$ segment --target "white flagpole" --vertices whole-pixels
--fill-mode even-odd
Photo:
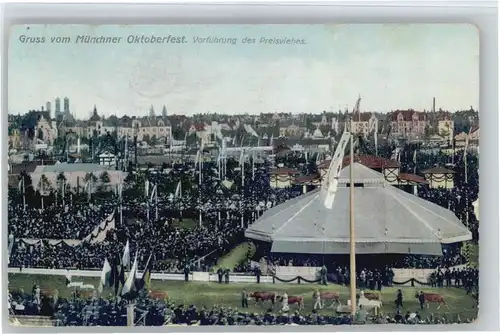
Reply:
[[[350,206],[350,290],[351,312],[352,315],[355,315],[356,311],[356,270],[355,247],[355,231],[354,208],[354,152],[353,141],[354,139],[351,131],[350,136],[350,198],[349,202]],[[353,129],[352,124],[352,117],[351,120],[351,130]]]
[[[468,187],[468,171],[467,154],[469,142],[470,135],[471,133],[472,127],[471,127],[468,134],[466,138],[464,150],[464,159],[463,157],[464,163],[464,171],[465,183],[467,189]],[[468,229],[469,227],[469,209],[468,192],[466,192],[466,220],[466,225]]]
[[[254,181],[255,177],[255,152],[252,152],[252,181]]]
[[[22,182],[23,198],[23,211],[26,211],[26,196],[25,191],[26,193],[25,186],[25,181],[23,176],[22,178]]]
[[[181,179],[179,182],[180,192],[179,190],[179,195],[182,201],[182,178]],[[183,211],[182,210],[182,202],[181,203],[180,214],[180,218],[182,218]]]
[[[150,218],[150,206],[149,189],[149,181],[147,178],[145,182],[145,190],[147,203],[147,221],[149,224]]]
[[[63,210],[65,207],[65,192],[66,184],[66,180],[63,180],[62,187],[62,200]]]
[[[159,218],[158,205],[158,194],[157,183],[155,186],[155,201],[156,210],[155,212],[156,220],[157,222]]]
[[[242,188],[240,201],[241,215],[241,226],[243,229],[244,225],[244,209],[243,205],[244,193],[244,170],[245,162],[244,155],[242,161],[240,168],[241,168],[241,182]]]
[[[124,170],[127,170],[128,162],[128,135],[126,135],[125,138],[125,142],[124,147],[125,145],[124,154]]]
[[[201,190],[202,182],[202,164],[203,144],[203,140],[202,142],[202,146],[201,148],[199,162],[198,161],[199,167],[199,196],[198,200],[199,204],[199,227],[201,227],[202,223],[202,212],[201,203],[202,205],[201,198],[201,194],[202,188]]]
[[[123,226],[123,202],[122,198],[123,188],[123,176],[124,175],[120,174],[119,195],[120,213],[120,226]]]
[[[42,181],[41,186],[42,191],[41,194],[41,205],[43,211],[44,209],[44,195],[43,197],[44,191],[44,184]]]

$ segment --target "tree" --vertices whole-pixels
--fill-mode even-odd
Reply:
[[[151,146],[155,146],[156,145],[158,141],[156,135],[152,135],[149,141],[149,143]]]
[[[155,113],[153,105],[151,105],[149,111],[149,117],[151,118],[155,118],[156,114],[155,116]]]
[[[165,105],[163,105],[162,112],[162,117],[165,118],[167,117],[167,109]]]
[[[314,126],[312,121],[311,116],[307,115],[306,118],[305,123],[306,129],[310,131],[314,131],[315,130],[315,126]]]
[[[110,183],[110,177],[108,172],[106,171],[104,171],[100,176],[100,180],[103,184],[107,184]]]
[[[172,137],[177,140],[183,140],[186,132],[184,130],[181,126],[177,126],[172,129]]]
[[[66,180],[65,174],[62,172],[60,173],[59,173],[56,180],[57,180],[57,186],[59,190],[60,188],[61,193],[64,193],[65,186]]]
[[[428,125],[426,125],[424,131],[424,139],[429,139],[431,134],[431,127]]]
[[[45,174],[42,174],[39,181],[38,186],[40,193],[43,196],[49,192],[50,192],[50,188],[51,186],[50,182],[46,176]]]

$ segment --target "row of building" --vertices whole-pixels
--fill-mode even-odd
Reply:
[[[353,132],[367,137],[375,133],[388,137],[412,139],[426,139],[434,135],[451,142],[456,134],[452,113],[440,110],[436,111],[396,110],[386,114],[371,112],[324,112],[320,114],[300,114],[272,113],[256,115],[225,115],[211,114],[189,117],[182,115],[168,115],[164,105],[160,115],[156,115],[152,106],[148,114],[142,117],[116,116],[103,117],[95,105],[89,120],[79,120],[71,114],[69,100],[64,98],[64,110],[60,110],[60,101],[56,99],[56,111],[52,113],[50,101],[38,110],[31,110],[25,115],[9,115],[9,147],[15,149],[33,149],[38,145],[51,145],[59,138],[63,138],[69,133],[81,138],[87,138],[108,134],[115,134],[119,137],[136,137],[140,141],[169,144],[174,140],[184,140],[186,136],[194,135],[208,143],[213,142],[219,136],[234,138],[238,137],[273,138],[294,138],[318,140],[335,137],[352,124]]]

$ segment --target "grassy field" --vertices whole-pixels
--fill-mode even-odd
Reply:
[[[230,252],[219,259],[216,266],[212,269],[215,271],[219,268],[228,268],[232,269],[243,261],[247,259],[248,251],[250,248],[250,257],[252,257],[256,250],[254,243],[247,243],[247,242],[239,245],[232,249]]]
[[[241,301],[240,296],[241,290],[245,288],[248,292],[255,291],[267,291],[286,292],[290,295],[303,295],[305,299],[305,312],[311,311],[314,303],[312,297],[315,288],[331,291],[339,291],[341,295],[341,300],[344,305],[349,297],[348,288],[336,285],[322,286],[315,284],[241,284],[235,283],[227,284],[195,282],[169,281],[153,280],[151,284],[151,290],[159,290],[167,292],[171,301],[177,304],[204,306],[209,307],[215,305],[234,308],[239,308]],[[448,319],[454,320],[458,314],[462,320],[475,318],[477,314],[477,309],[473,308],[473,299],[467,295],[463,289],[453,288],[430,289],[422,288],[403,287],[404,301],[404,309],[413,312],[419,310],[419,304],[414,296],[416,292],[421,290],[438,292],[443,294],[449,306],[449,310],[444,307],[436,311],[437,305],[431,305],[429,309],[425,309],[420,313],[425,316],[430,313],[445,315]],[[60,296],[70,296],[71,290],[65,287],[65,276],[52,276],[17,274],[9,274],[9,289],[17,289],[21,288],[29,292],[34,282],[40,285],[42,289],[58,289]],[[392,315],[395,311],[394,304],[397,288],[383,288],[382,294],[383,306],[382,312]],[[248,312],[265,312],[271,305],[257,306],[252,300],[249,304]],[[82,281],[86,284],[94,284],[97,288],[98,278],[81,278],[73,277],[73,281]],[[320,311],[325,314],[334,314],[333,308]],[[104,290],[103,295],[107,296],[112,290]]]

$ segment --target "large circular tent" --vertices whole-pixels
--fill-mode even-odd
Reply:
[[[354,209],[356,240],[356,254],[407,254],[442,255],[442,245],[469,240],[472,238],[470,231],[460,222],[453,212],[404,191],[388,184],[383,175],[359,163],[354,163]],[[245,232],[246,237],[257,240],[272,243],[271,251],[277,253],[330,254],[348,254],[350,237],[349,230],[349,182],[350,164],[340,172],[338,185],[332,209],[327,209],[319,189],[286,202],[268,210],[253,224]]]

